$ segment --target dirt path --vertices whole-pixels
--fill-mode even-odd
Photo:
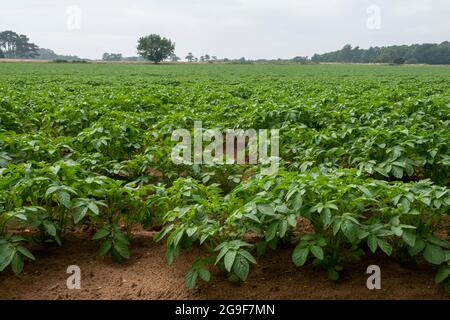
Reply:
[[[290,249],[283,249],[273,252],[260,259],[258,265],[253,266],[248,280],[240,285],[231,283],[218,273],[214,273],[210,283],[202,284],[193,290],[187,290],[184,285],[184,274],[201,249],[195,249],[182,253],[172,266],[167,265],[164,258],[165,249],[164,245],[154,243],[150,233],[141,231],[134,241],[132,248],[132,259],[125,264],[113,264],[109,258],[99,258],[96,253],[98,243],[88,241],[85,235],[70,236],[62,248],[44,248],[34,251],[37,258],[36,262],[26,264],[24,273],[17,278],[9,270],[0,274],[0,299],[449,299],[443,288],[434,284],[434,271],[428,266],[404,267],[392,259],[366,257],[360,262],[348,267],[340,282],[334,283],[327,280],[324,272],[313,268],[310,264],[302,269],[295,268],[290,259]],[[366,267],[372,264],[380,265],[382,272],[382,289],[371,291],[366,288]],[[82,290],[67,290],[66,285],[67,276],[66,271],[69,265],[79,265],[82,273]]]

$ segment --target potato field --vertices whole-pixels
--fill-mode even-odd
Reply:
[[[133,247],[137,232],[148,231],[150,241],[163,244],[167,268],[188,253],[190,260],[183,277],[188,291],[226,277],[231,287],[247,282],[253,270],[268,256],[279,250],[289,250],[290,261],[276,270],[294,268],[300,275],[305,267],[322,271],[317,275],[332,283],[346,282],[342,276],[351,265],[368,257],[388,257],[404,265],[425,267],[433,278],[437,289],[450,292],[450,129],[450,67],[435,66],[347,65],[343,64],[313,65],[162,64],[24,63],[0,63],[0,281],[16,277],[25,279],[46,250],[64,252],[66,239],[79,232],[96,245],[97,253],[105,263],[114,262],[119,269],[133,258]],[[262,174],[263,163],[175,164],[171,155],[176,144],[172,133],[179,128],[194,132],[194,121],[201,121],[203,129],[279,130],[279,167],[274,173]]]

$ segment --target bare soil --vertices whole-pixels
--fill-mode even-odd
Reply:
[[[210,283],[202,283],[193,290],[186,289],[184,283],[184,275],[190,265],[203,249],[196,248],[183,252],[170,267],[166,262],[164,244],[155,243],[152,238],[153,232],[139,231],[133,241],[131,260],[121,264],[114,264],[109,257],[101,258],[97,256],[98,243],[89,240],[89,235],[85,233],[76,233],[69,236],[62,247],[46,247],[34,248],[36,262],[26,264],[24,273],[17,277],[9,270],[0,274],[0,299],[120,299],[280,299],[450,299],[443,288],[434,284],[435,270],[428,265],[401,266],[398,259],[374,256],[366,256],[360,261],[347,267],[340,280],[335,283],[328,280],[324,272],[315,268],[310,264],[300,269],[296,268],[291,261],[291,248],[281,248],[276,251],[271,251],[264,257],[260,258],[257,265],[253,265],[248,280],[239,284],[229,282],[220,272],[214,271]],[[366,285],[367,276],[366,268],[373,264],[379,265],[382,273],[382,290],[367,290]],[[69,276],[66,272],[68,265],[78,265],[81,269],[81,290],[67,290],[66,281]]]

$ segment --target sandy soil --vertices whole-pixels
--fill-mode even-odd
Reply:
[[[434,284],[434,271],[428,265],[410,266],[401,266],[396,260],[367,255],[362,261],[347,267],[340,281],[336,283],[330,282],[323,271],[315,269],[310,264],[299,270],[291,263],[290,248],[273,251],[259,260],[258,265],[253,266],[248,280],[240,284],[230,283],[220,272],[215,271],[210,283],[202,283],[195,289],[189,290],[184,287],[184,275],[190,264],[203,249],[195,248],[181,254],[172,266],[168,266],[164,257],[165,249],[163,244],[154,243],[152,239],[153,233],[141,230],[133,241],[131,261],[121,264],[113,264],[109,258],[101,258],[97,256],[98,243],[89,241],[87,234],[72,234],[65,242],[63,248],[55,247],[35,248],[36,262],[26,264],[24,273],[17,277],[9,270],[0,274],[0,299],[196,299],[449,299],[443,288]],[[382,289],[370,291],[366,287],[366,267],[372,264],[380,265],[382,273]],[[82,275],[81,290],[69,290],[66,286],[67,275],[66,270],[69,265],[80,265]]]

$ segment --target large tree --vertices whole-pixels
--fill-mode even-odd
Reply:
[[[137,45],[138,54],[144,58],[155,63],[156,64],[171,56],[174,52],[175,48],[175,44],[169,39],[154,34],[142,37],[138,40],[138,47]]]
[[[38,55],[38,46],[30,42],[28,37],[24,35],[20,35],[12,31],[5,31],[0,33],[0,50],[5,58],[32,58]]]

